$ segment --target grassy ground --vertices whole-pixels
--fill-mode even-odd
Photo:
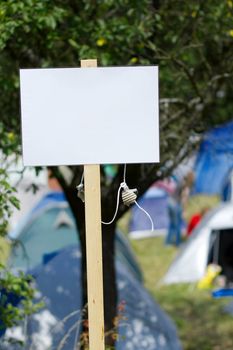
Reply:
[[[217,196],[212,196],[197,195],[190,197],[189,202],[187,206],[187,209],[185,210],[184,217],[188,222],[189,220],[193,214],[201,211],[204,209],[210,209],[216,206],[219,202],[219,197]]]
[[[165,247],[161,238],[152,238],[136,241],[132,241],[132,245],[144,273],[145,281],[145,285],[161,306],[170,316],[176,324],[179,336],[181,340],[184,350],[233,350],[233,317],[223,313],[223,306],[231,300],[227,299],[216,300],[212,298],[209,291],[200,291],[196,289],[195,285],[183,285],[185,284],[166,286],[161,286],[158,282],[164,274],[176,253],[176,248],[170,247]]]

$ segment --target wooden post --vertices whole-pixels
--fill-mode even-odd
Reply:
[[[87,263],[87,277],[88,299],[88,310],[89,332],[89,350],[104,350],[104,316],[103,293],[103,278],[102,255],[102,243],[101,220],[101,204],[100,181],[100,165],[84,165],[85,200],[86,247]],[[81,68],[97,67],[97,60],[81,60]]]

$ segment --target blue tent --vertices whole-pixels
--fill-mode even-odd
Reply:
[[[194,170],[196,179],[193,191],[195,193],[217,194],[222,195],[225,189],[226,192],[229,175],[232,171],[233,167],[233,122],[229,122],[219,127],[213,129],[206,133],[202,142],[198,153]]]
[[[153,186],[141,197],[140,197],[138,201],[139,205],[149,213],[153,221],[155,230],[167,229],[169,224],[168,209],[167,201],[168,197],[168,193],[166,191],[155,186]],[[135,205],[134,205],[131,210],[130,231],[150,230],[151,226],[150,222],[147,216]]]
[[[62,350],[72,350],[80,330],[80,309],[82,304],[81,297],[82,293],[80,284],[81,264],[81,257],[79,244],[72,215],[64,196],[52,193],[43,198],[39,204],[31,213],[18,232],[18,238],[24,244],[16,247],[11,257],[11,266],[25,268],[34,275],[39,293],[38,297],[45,301],[45,307],[27,320],[27,327],[19,325],[14,333],[23,336],[27,329],[27,345],[23,348],[38,350],[56,349],[63,343]],[[177,350],[181,349],[177,336],[175,327],[172,322],[151,297],[142,285],[140,270],[128,243],[118,231],[116,237],[116,265],[119,302],[124,300],[125,304],[124,316],[127,320],[121,320],[119,326],[120,337],[117,343],[117,349],[148,350]],[[2,349],[18,350],[16,345],[4,347],[3,339],[11,335],[11,330],[7,330],[1,343]]]
[[[50,192],[42,198],[36,206],[32,210],[23,222],[14,233],[16,242],[12,251],[9,263],[10,267],[15,268],[20,268],[25,270],[33,268],[44,261],[44,256],[56,252],[69,245],[75,244],[79,245],[78,237],[73,216],[70,208],[62,192]],[[136,261],[128,242],[124,236],[117,230],[116,237],[116,250],[119,260],[123,262],[131,272],[141,281],[142,277],[141,272]]]
[[[25,349],[57,349],[65,338],[62,350],[69,350],[74,349],[74,344],[80,330],[81,287],[80,286],[81,258],[79,249],[75,246],[71,246],[62,250],[45,264],[39,266],[31,271],[36,279],[36,286],[45,300],[46,304],[45,308],[30,318],[27,323],[27,329],[28,343]],[[130,273],[120,261],[116,261],[117,281],[119,303],[124,300],[125,309],[123,313],[124,318],[121,319],[118,328],[120,336],[116,346],[118,350],[128,349],[137,350],[153,350],[157,349],[166,350],[181,349],[176,333],[175,328],[171,321],[150,296],[139,281]],[[18,348],[14,345],[12,349],[16,350]]]

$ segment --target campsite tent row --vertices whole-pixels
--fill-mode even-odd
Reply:
[[[80,332],[80,315],[82,290],[80,285],[81,259],[79,244],[71,211],[62,193],[49,193],[32,211],[20,228],[17,239],[23,244],[16,246],[11,257],[10,265],[14,268],[23,268],[29,271],[35,276],[36,286],[45,302],[45,307],[29,319],[27,323],[27,341],[26,350],[32,348],[36,350],[56,349],[64,341],[63,350],[72,350]],[[181,349],[173,323],[150,296],[143,286],[141,274],[133,254],[125,238],[121,233],[117,231],[116,240],[116,247],[117,255],[116,262],[118,297],[118,302],[125,301],[125,307],[124,316],[128,319],[120,321],[119,330],[120,337],[117,343],[117,350],[141,350],[145,349],[150,350],[158,349],[165,350]],[[12,330],[7,330],[1,340],[2,348],[7,349],[17,350],[16,345],[4,347],[4,339],[10,336],[24,337],[24,327],[19,326]]]

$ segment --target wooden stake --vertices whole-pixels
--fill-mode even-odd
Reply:
[[[86,236],[87,274],[88,300],[89,337],[89,350],[104,350],[104,317],[103,294],[103,278],[102,255],[102,243],[101,220],[101,204],[100,181],[100,165],[84,165],[85,200]],[[97,60],[81,60],[81,68],[93,67],[97,67]]]

